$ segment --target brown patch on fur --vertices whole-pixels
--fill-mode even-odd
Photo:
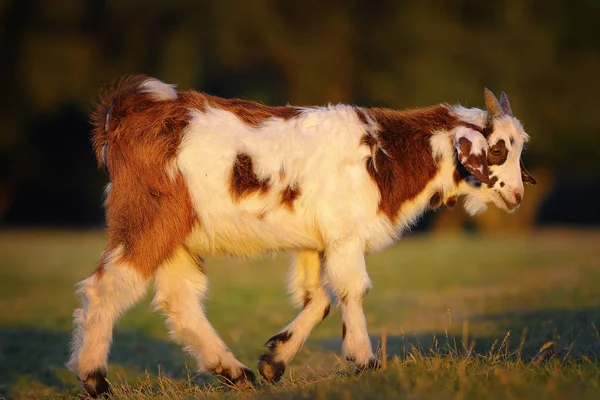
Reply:
[[[367,112],[363,109],[359,107],[356,107],[355,110],[357,116],[362,124],[367,125],[369,125],[369,120],[367,116]]]
[[[504,182],[500,182],[500,186],[502,189],[505,185],[505,183]]]
[[[139,85],[149,78],[139,75],[122,79],[115,87],[101,90],[99,101],[91,115],[93,130],[92,140],[98,161],[102,166],[104,149],[107,168],[110,174],[112,187],[106,201],[106,221],[108,229],[108,251],[123,245],[122,261],[131,265],[147,277],[180,246],[197,221],[183,176],[178,170],[173,178],[167,172],[167,166],[175,159],[182,135],[182,130],[188,125],[189,117],[188,104],[180,98],[168,101],[154,101],[151,94],[139,90]]]
[[[302,112],[303,108],[289,106],[281,107],[273,107],[250,101],[238,99],[225,99],[214,96],[204,95],[209,106],[226,110],[234,114],[245,123],[253,127],[258,127],[266,121],[272,118],[278,118],[286,120],[298,117]]]
[[[309,292],[305,292],[303,302],[303,309],[307,307],[310,303],[312,300],[312,299]]]
[[[463,178],[460,173],[459,169],[455,169],[453,175],[453,179],[455,184],[458,184]]]
[[[376,149],[378,146],[378,141],[376,137],[370,132],[370,125],[369,120],[367,116],[367,110],[360,108],[355,108],[355,111],[360,121],[365,127],[366,133],[362,136],[360,140],[359,145],[363,146],[367,146],[370,150],[372,154],[375,153]]]
[[[375,151],[374,157],[369,157],[366,161],[366,167],[368,172],[377,185],[381,194],[379,210],[394,222],[403,203],[416,197],[436,175],[438,168],[432,156],[432,150],[429,141],[433,132],[440,130],[451,130],[460,124],[457,117],[451,113],[447,107],[440,105],[428,108],[404,111],[397,111],[385,109],[372,109],[368,110],[379,127],[378,139],[380,147]]]
[[[282,165],[279,171],[279,177],[280,181],[283,181],[285,179],[286,175],[285,170],[283,166]]]
[[[496,176],[492,176],[488,185],[488,187],[492,188],[498,181],[500,179]]]
[[[445,200],[445,206],[449,209],[451,210],[456,206],[457,202],[457,196],[451,196]]]
[[[265,347],[269,348],[269,350],[274,351],[279,344],[283,344],[285,343],[292,337],[293,333],[289,332],[286,330],[284,331],[279,333],[270,338],[265,344]]]
[[[377,139],[373,136],[369,134],[366,134],[362,136],[360,141],[360,145],[363,145],[368,146],[372,153],[374,153],[376,148],[377,148]]]
[[[488,165],[502,165],[506,160],[508,156],[508,150],[506,147],[505,141],[501,138],[497,143],[492,146],[488,151],[488,155],[487,159]]]
[[[238,201],[243,197],[247,196],[257,191],[261,194],[266,193],[270,188],[270,182],[269,178],[261,179],[258,178],[253,169],[253,162],[251,156],[245,153],[239,153],[236,158],[233,165],[230,181],[230,193],[234,201]]]
[[[492,133],[493,133],[494,129],[493,123],[491,124],[486,124],[485,126],[481,127],[478,126],[467,122],[462,121],[458,124],[461,126],[464,126],[471,129],[481,133],[487,140]]]
[[[291,211],[295,210],[294,209],[294,203],[296,199],[300,196],[301,192],[297,185],[287,186],[281,193],[280,203],[285,206]]]
[[[346,325],[344,322],[342,325],[342,340],[344,340],[346,336],[347,330]]]
[[[470,140],[465,137],[461,137],[458,142],[458,158],[463,166],[474,176],[480,181],[489,185],[489,174],[487,162],[484,154],[475,155],[471,152],[472,144]]]
[[[441,206],[442,202],[442,197],[440,192],[436,192],[430,199],[429,205],[430,207],[430,209],[435,209]]]

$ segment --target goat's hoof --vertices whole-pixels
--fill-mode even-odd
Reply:
[[[367,363],[362,365],[358,365],[356,370],[357,374],[361,374],[365,372],[379,370],[381,367],[381,363],[375,358],[371,358]]]
[[[232,387],[242,390],[249,389],[253,387],[256,380],[255,375],[250,369],[246,368],[241,369],[239,374],[234,378],[231,373],[231,370],[227,369],[219,369],[217,370],[213,370],[213,373],[223,379],[225,384]]]
[[[234,386],[239,389],[243,390],[252,388],[255,384],[256,380],[255,374],[251,370],[247,368],[243,368],[239,376],[231,380]]]
[[[260,356],[259,361],[257,368],[260,374],[267,382],[272,383],[277,383],[282,377],[285,371],[286,366],[284,362],[279,361],[275,361],[272,353],[268,353]]]
[[[89,373],[83,382],[83,387],[90,397],[97,397],[101,395],[107,394],[111,391],[107,380],[106,379],[106,371],[103,369],[98,369]]]

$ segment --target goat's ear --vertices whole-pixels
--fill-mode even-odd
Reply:
[[[531,185],[535,185],[537,184],[537,180],[531,175],[529,173],[524,166],[523,162],[524,161],[520,160],[520,166],[522,179],[523,183],[526,183]]]
[[[465,127],[457,128],[455,136],[454,143],[458,159],[468,172],[484,184],[490,184],[487,158],[487,151],[488,145],[487,141],[481,133]]]

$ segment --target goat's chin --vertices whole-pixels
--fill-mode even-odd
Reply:
[[[491,198],[495,206],[509,214],[513,213],[518,207],[518,205],[513,205],[511,204],[502,197],[502,195],[498,195]]]
[[[485,201],[476,195],[472,194],[467,196],[464,203],[464,207],[466,211],[469,215],[474,216],[482,213],[487,210],[487,205]]]

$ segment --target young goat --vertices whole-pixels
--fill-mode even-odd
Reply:
[[[334,295],[341,310],[343,325],[342,357],[355,363],[359,370],[379,368],[372,350],[361,305],[370,285],[363,254],[387,247],[429,208],[455,205],[457,196],[466,195],[465,209],[472,214],[484,211],[488,202],[512,212],[523,199],[523,183],[536,183],[519,160],[527,135],[513,114],[504,92],[499,102],[489,90],[485,90],[486,111],[443,104],[427,108],[404,111],[343,105],[320,107],[270,107],[242,100],[228,100],[192,91],[177,92],[174,87],[143,75],[124,78],[116,86],[103,91],[92,117],[94,146],[99,163],[108,169],[111,181],[106,190],[106,216],[109,242],[95,273],[78,285],[83,305],[74,312],[74,331],[69,368],[77,373],[90,396],[108,391],[106,371],[113,326],[118,317],[142,297],[153,279],[156,292],[153,307],[164,312],[171,336],[197,359],[199,371],[219,375],[241,388],[251,386],[255,379],[253,372],[236,359],[208,321],[201,304],[208,287],[201,257],[225,255],[244,256],[279,250],[292,251],[292,265],[289,282],[292,299],[302,309],[295,319],[267,342],[268,352],[259,358],[258,370],[265,380],[276,383],[313,328],[327,316]]]

